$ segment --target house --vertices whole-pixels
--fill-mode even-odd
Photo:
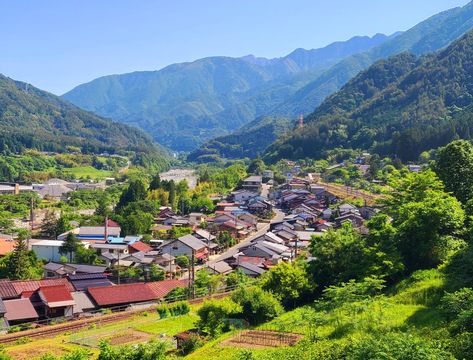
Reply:
[[[63,244],[63,241],[57,240],[39,240],[31,244],[31,250],[35,252],[36,256],[40,259],[44,259],[48,261],[59,262],[63,256],[68,256],[68,254],[60,254],[60,248]],[[83,243],[84,247],[89,249],[89,243]]]
[[[249,277],[255,278],[261,276],[267,271],[262,268],[247,262],[242,262],[237,265],[237,269],[241,270],[243,273]]]
[[[253,257],[261,257],[267,259],[271,259],[274,257],[280,257],[280,256],[277,251],[272,250],[265,246],[261,243],[257,242],[259,243],[251,243],[239,249],[242,254],[246,256]]]
[[[335,223],[337,227],[341,227],[343,223],[349,222],[353,225],[352,226],[357,228],[363,225],[364,219],[359,215],[352,213],[346,213],[346,214],[339,217],[335,219]]]
[[[120,237],[121,228],[118,226],[112,226],[108,227],[102,226],[83,226],[79,228],[76,228],[68,232],[62,234],[57,237],[58,240],[64,240],[70,232],[74,233],[78,239],[82,241],[95,242],[105,242],[105,237]]]
[[[52,286],[44,286],[39,288],[38,294],[43,304],[44,313],[42,314],[45,318],[64,317],[73,317],[73,306],[76,304],[71,294],[65,285],[54,285]]]
[[[29,298],[20,298],[22,299],[5,300],[3,302],[5,314],[4,318],[9,326],[17,325],[23,323],[30,322],[38,320],[39,317]]]
[[[206,230],[201,229],[197,229],[194,233],[194,236],[204,242],[213,241],[217,238],[216,237]]]
[[[45,278],[54,278],[63,277],[67,275],[84,274],[91,274],[104,273],[109,269],[105,266],[94,265],[82,264],[73,264],[63,263],[49,262],[43,266]]]
[[[85,291],[90,288],[96,287],[109,286],[113,285],[111,281],[107,277],[104,273],[96,273],[94,274],[87,274],[69,275],[68,278],[73,287],[75,291]]]
[[[71,294],[74,300],[75,304],[73,307],[73,312],[74,316],[80,316],[84,314],[85,313],[90,312],[96,309],[96,306],[92,300],[87,293],[88,292],[82,291],[76,291]]]
[[[232,192],[231,195],[233,199],[236,203],[245,203],[249,200],[258,196],[258,193],[251,191],[247,189],[243,189]]]
[[[58,201],[67,199],[68,193],[72,192],[73,190],[65,185],[61,183],[52,183],[48,184],[33,184],[32,190],[38,194],[41,198],[46,199],[50,199]]]
[[[173,240],[163,245],[161,248],[162,253],[170,254],[177,257],[178,256],[184,255],[190,258],[194,255],[198,259],[202,259],[206,258],[208,253],[207,244],[202,241],[194,236],[189,234],[181,237],[175,240]]]
[[[13,299],[20,297],[21,294],[16,291],[11,281],[10,280],[2,279],[4,280],[0,280],[0,299],[4,300]]]
[[[408,167],[409,171],[413,172],[417,172],[417,173],[421,171],[422,170],[422,166],[420,165],[408,165]]]
[[[250,176],[243,180],[242,188],[244,189],[260,193],[262,188],[262,177],[260,176]]]
[[[218,262],[211,264],[207,264],[206,270],[207,269],[211,274],[220,275],[224,275],[229,273],[233,271],[232,267],[231,267],[224,261],[218,261]]]
[[[350,213],[357,214],[359,214],[359,211],[357,207],[351,204],[347,203],[346,203],[339,206],[338,209],[340,216]]]
[[[375,216],[379,211],[379,210],[372,207],[366,206],[364,206],[359,209],[360,213],[360,214],[364,219],[368,220]]]
[[[126,284],[111,286],[106,286],[90,288],[87,291],[96,304],[101,307],[108,307],[133,304],[134,303],[138,303],[149,302],[157,300],[155,293],[146,283],[135,283],[131,284]]]
[[[143,241],[138,241],[129,245],[129,253],[132,254],[138,252],[148,253],[148,252],[152,251],[152,249],[149,245],[142,242]]]
[[[120,285],[91,288],[88,289],[88,293],[97,305],[103,307],[120,306],[141,303],[153,302],[166,296],[174,289],[187,287],[189,283],[188,280],[163,280],[163,281],[143,283],[124,284]]]
[[[199,225],[203,222],[205,221],[206,217],[204,214],[196,212],[194,212],[189,214],[189,218],[188,220],[190,225],[194,226],[198,226]]]

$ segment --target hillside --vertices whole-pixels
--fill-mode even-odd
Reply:
[[[160,162],[165,163],[166,153],[154,144],[151,138],[139,130],[126,125],[114,122],[78,108],[61,98],[22,82],[15,81],[0,74],[0,151],[6,151],[19,152],[27,148],[37,149],[44,151],[63,151],[68,146],[75,146],[81,148],[84,153],[100,153],[104,152],[115,153],[131,152],[136,153],[146,152]]]
[[[300,113],[310,113],[330,95],[339,89],[348,81],[361,71],[367,69],[370,65],[379,60],[407,51],[420,55],[441,49],[460,37],[468,31],[473,28],[473,1],[468,4],[442,12],[429,18],[403,33],[363,53],[358,53],[344,59],[323,73],[304,87],[299,90],[282,104],[271,110],[272,114],[291,116],[296,116]]]
[[[222,158],[236,159],[248,157],[253,158],[263,153],[268,146],[281,136],[291,129],[293,125],[290,119],[281,117],[276,117],[267,116],[257,119],[244,126],[231,134],[213,139],[207,142],[199,148],[190,153],[187,158],[189,161],[204,162],[210,162],[217,161]]]
[[[421,152],[443,145],[458,137],[468,139],[472,139],[473,97],[472,75],[473,71],[473,32],[469,32],[444,50],[432,55],[416,60],[414,55],[404,54],[379,62],[350,81],[342,90],[328,98],[316,111],[307,118],[307,124],[304,129],[295,131],[294,135],[279,140],[268,149],[266,158],[270,160],[282,158],[322,157],[325,151],[337,147],[369,149],[384,155],[395,155],[406,161],[416,160]]]
[[[387,40],[387,36],[379,34],[372,37],[356,37],[344,42],[335,43],[321,49],[310,50],[298,49],[285,57],[274,59],[257,58],[253,56],[246,56],[242,58],[218,57],[205,58],[189,63],[174,64],[158,71],[148,71],[103,77],[79,86],[63,95],[65,99],[85,109],[116,120],[142,128],[151,134],[155,140],[175,150],[189,151],[200,145],[203,141],[227,133],[260,116],[289,97],[325,70],[346,57],[359,52],[365,51]]]
[[[317,75],[314,79],[266,113],[273,116],[292,118],[294,124],[299,114],[309,114],[330,95],[335,92],[360,72],[364,70],[377,61],[407,51],[417,55],[422,55],[445,47],[473,27],[473,2],[461,8],[455,8],[436,15],[422,22],[405,32],[392,37],[381,44],[364,53],[358,53],[348,57],[326,70]],[[240,142],[237,146],[233,141],[234,137],[230,136],[213,140],[205,144],[194,153],[215,154],[220,154],[220,156],[233,158],[233,153],[221,150],[236,146],[245,150],[235,153],[236,156],[241,153],[258,155],[261,149],[252,148],[251,143],[246,142],[244,137],[240,137]],[[244,131],[243,127],[238,132]],[[260,127],[256,123],[254,127]]]

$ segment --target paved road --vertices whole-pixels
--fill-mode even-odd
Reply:
[[[236,245],[230,248],[220,255],[214,259],[210,260],[207,264],[212,265],[217,262],[230,257],[238,253],[239,252],[239,248],[243,247],[249,243],[253,240],[265,234],[269,230],[270,224],[266,223],[259,223],[257,232],[251,235]],[[285,214],[281,210],[274,208],[275,214],[276,214],[272,221],[272,222],[276,222],[280,221],[284,218]]]

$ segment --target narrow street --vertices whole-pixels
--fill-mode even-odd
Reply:
[[[258,230],[239,243],[225,251],[225,252],[219,255],[215,258],[207,262],[208,265],[211,265],[217,262],[232,256],[238,253],[238,249],[246,245],[255,239],[265,234],[269,230],[270,224],[268,223],[258,223]],[[282,220],[285,215],[280,209],[274,208],[275,216],[270,222],[277,222]]]

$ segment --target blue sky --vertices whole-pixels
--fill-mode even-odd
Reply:
[[[218,55],[239,56],[250,54],[268,57],[284,56],[296,48],[317,48],[339,40],[345,40],[355,35],[372,35],[378,32],[389,34],[399,30],[406,30],[424,19],[441,11],[466,4],[469,0],[40,0],[0,1],[0,72],[15,79],[26,81],[34,85],[57,94],[61,94],[80,84],[104,75],[142,70],[156,70],[175,62],[191,61],[203,57]]]

